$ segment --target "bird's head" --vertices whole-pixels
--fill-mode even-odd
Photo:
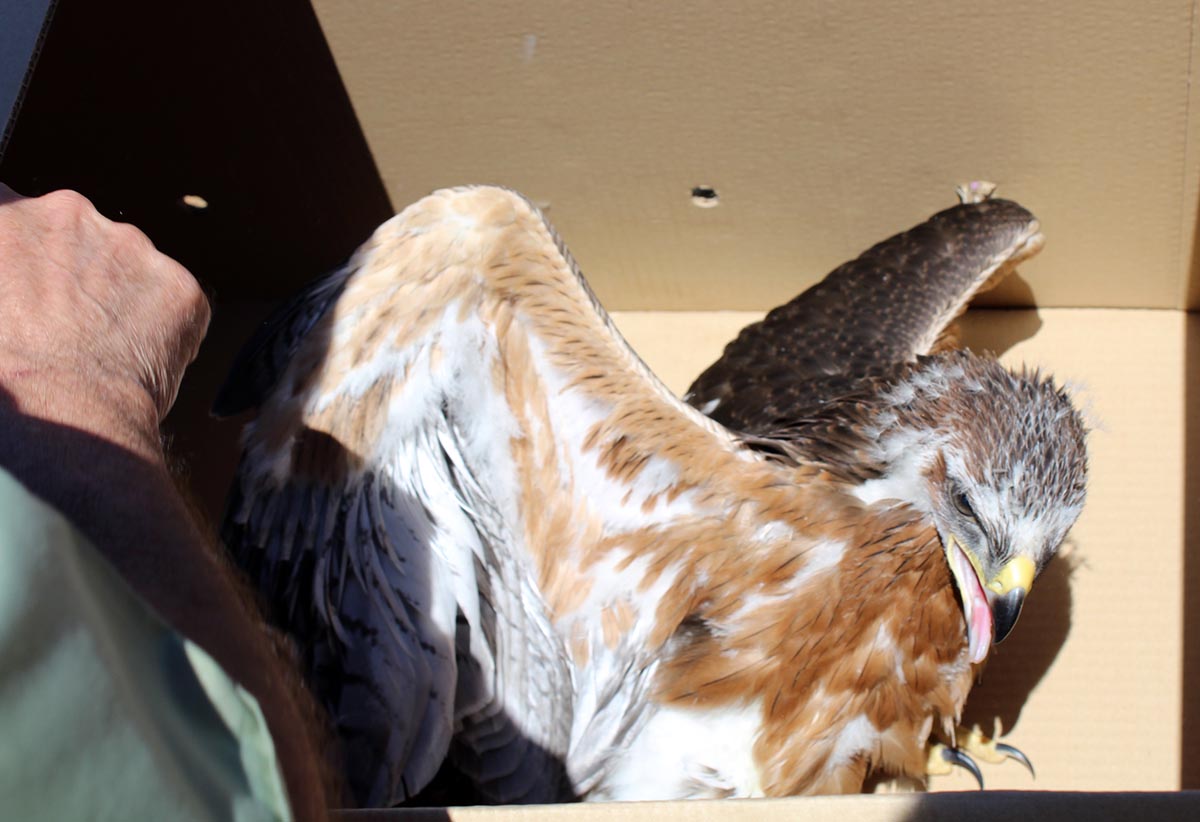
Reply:
[[[1085,495],[1087,465],[1084,422],[1065,391],[1036,371],[1011,372],[992,360],[963,351],[923,359],[885,392],[880,414],[879,442],[886,471],[876,492],[899,497],[925,512],[935,523],[962,602],[972,664],[983,661],[993,640],[1000,643],[1014,626],[1035,577],[1049,562],[1080,513]]]

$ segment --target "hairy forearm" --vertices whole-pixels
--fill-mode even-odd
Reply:
[[[194,519],[183,496],[176,490],[159,442],[156,411],[116,389],[107,397],[103,389],[67,392],[58,375],[9,371],[0,375],[0,384],[6,395],[0,402],[0,464],[38,495],[59,509],[97,546],[131,587],[173,627],[201,646],[258,699],[273,736],[297,820],[324,818],[326,803],[311,705],[291,665],[278,651],[207,530]]]
[[[202,647],[258,700],[272,735],[297,820],[323,819],[326,803],[308,699],[295,674],[224,561],[219,548],[172,483],[160,441],[159,424],[172,405],[185,369],[196,355],[209,321],[209,306],[195,279],[179,264],[158,252],[137,228],[108,221],[81,195],[66,191],[25,199],[0,183],[0,440],[0,465],[70,519],[108,559],[133,590],[177,630]]]

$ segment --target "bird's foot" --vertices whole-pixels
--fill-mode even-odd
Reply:
[[[953,767],[962,767],[971,773],[975,778],[981,790],[985,787],[982,774],[978,766],[971,757],[958,748],[948,746],[942,743],[937,743],[930,746],[926,766],[926,773],[930,776],[951,774]]]
[[[993,764],[999,764],[1009,759],[1014,759],[1022,764],[1036,777],[1032,764],[1026,755],[1018,749],[986,735],[979,726],[975,725],[971,729],[959,728],[954,735],[955,743],[951,746],[939,743],[930,746],[926,767],[927,775],[945,775],[951,773],[954,767],[961,767],[972,773],[981,789],[985,788],[982,773],[974,758]]]

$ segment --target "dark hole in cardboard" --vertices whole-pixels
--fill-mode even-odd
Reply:
[[[708,186],[694,186],[691,191],[691,197],[692,203],[698,207],[705,208],[711,208],[719,205],[719,195],[715,188]]]

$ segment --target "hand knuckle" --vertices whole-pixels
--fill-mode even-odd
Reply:
[[[191,310],[208,312],[208,299],[196,280],[186,270],[180,269],[180,277],[183,299]]]
[[[112,227],[112,235],[115,241],[125,250],[139,256],[147,256],[154,252],[154,246],[146,235],[134,225],[126,223],[114,223]]]
[[[49,192],[41,198],[47,205],[67,213],[82,213],[95,211],[94,205],[89,199],[77,191],[66,189]]]
[[[37,202],[41,207],[42,218],[53,231],[66,234],[76,234],[86,225],[95,221],[99,216],[91,201],[78,192],[70,190],[58,190],[38,198]]]
[[[207,296],[197,281],[187,269],[169,258],[163,257],[164,263],[164,277],[172,291],[174,300],[180,310],[191,316],[202,317],[208,317],[209,307]]]

